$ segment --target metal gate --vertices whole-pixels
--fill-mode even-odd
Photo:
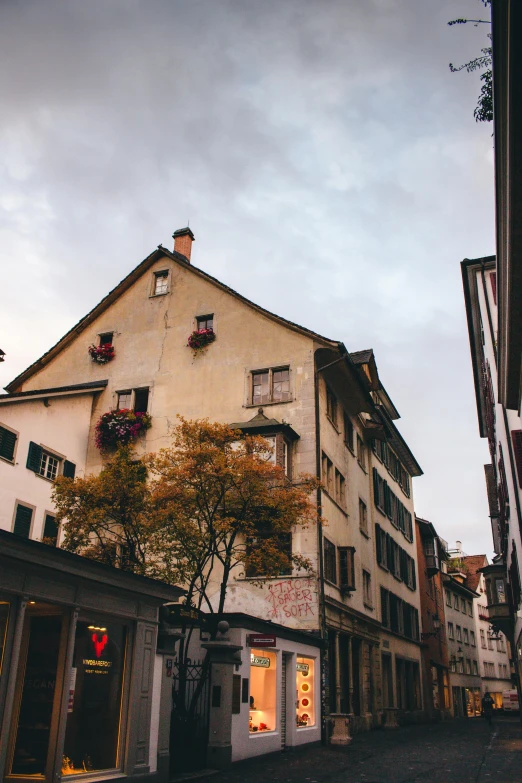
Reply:
[[[174,662],[173,671],[172,710],[170,740],[170,773],[191,772],[205,767],[208,741],[210,677],[209,667],[199,662],[183,664]]]

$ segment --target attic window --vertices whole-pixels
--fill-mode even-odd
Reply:
[[[199,316],[198,315],[196,319],[197,323],[197,328],[200,332],[200,330],[204,330],[213,329],[214,321],[213,314]]]
[[[101,346],[108,345],[112,345],[113,341],[113,334],[111,331],[110,333],[106,333],[100,334],[99,345]]]
[[[165,295],[168,291],[168,270],[162,270],[154,273],[154,286],[153,295]]]

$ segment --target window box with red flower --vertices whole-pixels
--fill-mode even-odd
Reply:
[[[192,332],[188,339],[187,346],[193,350],[193,355],[196,356],[201,353],[217,338],[213,328],[204,328]]]
[[[129,444],[151,427],[152,420],[150,414],[143,412],[137,412],[127,409],[113,410],[102,415],[97,424],[95,430],[95,438],[96,446],[102,451],[107,451],[115,449],[120,446]]]
[[[112,344],[104,344],[98,346],[92,345],[88,348],[88,352],[93,362],[99,364],[105,364],[111,361],[115,356],[114,348]]]

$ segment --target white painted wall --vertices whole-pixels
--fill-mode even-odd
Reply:
[[[51,497],[53,482],[37,475],[26,467],[29,445],[32,441],[76,464],[76,476],[84,474],[93,395],[89,393],[47,398],[47,406],[42,399],[5,402],[0,403],[0,424],[18,432],[18,436],[13,463],[0,458],[0,528],[9,531],[13,529],[16,501],[34,507],[30,538],[41,539],[46,512],[54,512]]]

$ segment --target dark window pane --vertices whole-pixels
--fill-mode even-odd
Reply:
[[[141,389],[135,390],[135,398],[134,411],[137,412],[146,413],[148,408],[149,388],[145,389]]]
[[[120,723],[121,700],[126,641],[126,627],[118,621],[90,615],[79,619],[77,627],[70,689],[73,693],[68,712],[64,750],[64,755],[69,761],[68,774],[116,768],[118,764],[118,742]]]
[[[58,533],[58,526],[56,520],[53,516],[48,514],[45,518],[45,521],[43,534],[43,538],[46,539],[46,543],[57,545]]]
[[[107,345],[112,345],[113,339],[113,333],[105,333],[100,335],[100,340],[99,344],[100,346]]]
[[[14,775],[43,775],[45,771],[49,746],[50,733],[61,630],[61,616],[28,616],[28,645],[25,662],[25,671],[11,771]]]

